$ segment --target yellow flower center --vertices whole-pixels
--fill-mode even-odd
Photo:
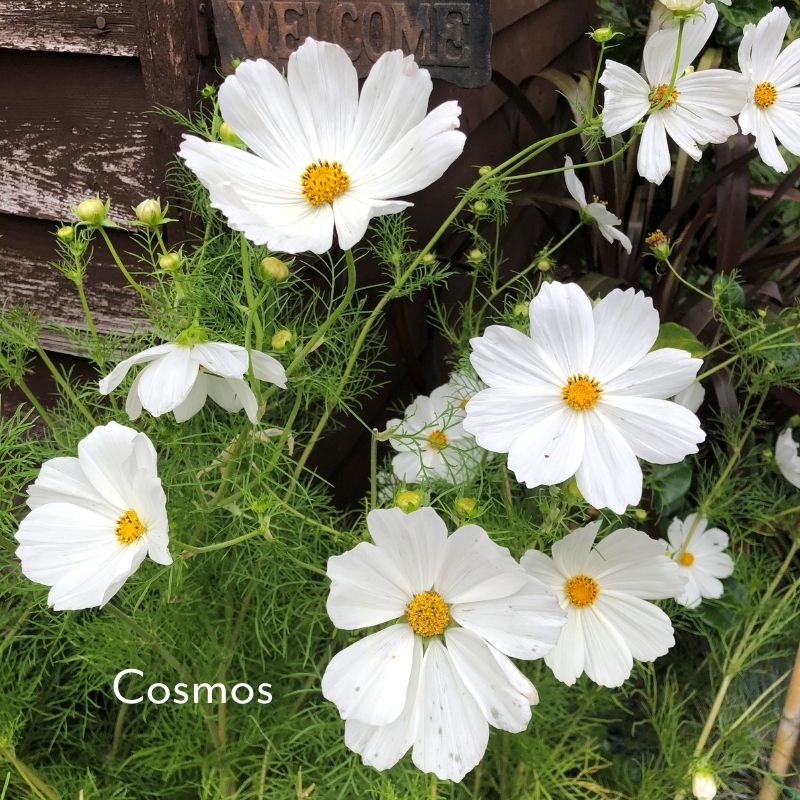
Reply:
[[[649,96],[649,100],[652,106],[659,106],[664,99],[669,86],[668,84],[662,84],[657,87],[651,89]],[[662,107],[663,109],[670,108],[673,104],[677,102],[680,92],[675,88],[673,88],[668,98]]]
[[[311,205],[316,206],[326,203],[330,203],[339,195],[348,189],[351,181],[339,162],[321,161],[310,165],[306,168],[301,177],[302,192],[306,199]]]
[[[679,559],[679,563],[685,567],[689,567],[693,564],[695,560],[695,556],[691,553],[685,550],[681,555]]]
[[[131,544],[137,540],[146,533],[146,527],[141,521],[136,511],[131,508],[123,513],[116,523],[116,535],[119,542],[126,545]]]
[[[423,637],[429,637],[443,634],[450,621],[449,606],[437,592],[431,590],[415,595],[406,608],[406,614],[409,624],[415,633]]]
[[[771,107],[777,101],[778,95],[777,88],[770,82],[762,82],[755,87],[754,94],[754,102],[759,108],[764,109]]]
[[[653,247],[662,245],[668,242],[668,239],[661,229],[657,229],[646,237],[645,242],[647,245]]]
[[[564,587],[569,602],[573,605],[581,608],[589,606],[593,604],[599,595],[599,584],[592,578],[585,575],[577,575],[567,580]]]
[[[562,397],[566,404],[576,411],[584,411],[593,408],[596,404],[600,396],[602,391],[597,380],[585,375],[577,375],[569,378],[566,385],[562,388]]]
[[[442,450],[448,445],[448,438],[442,430],[437,429],[428,434],[427,439],[429,448],[435,450]]]

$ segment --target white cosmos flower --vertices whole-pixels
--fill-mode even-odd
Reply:
[[[675,395],[672,399],[677,403],[685,407],[695,414],[705,400],[706,390],[699,381],[693,381],[688,387]]]
[[[800,453],[793,437],[793,433],[791,428],[786,428],[780,435],[776,441],[775,458],[777,464],[784,478],[794,486],[800,489]]]
[[[406,410],[404,420],[392,419],[387,424],[388,429],[394,429],[390,444],[397,452],[392,461],[393,471],[398,479],[407,483],[418,483],[428,478],[439,478],[453,485],[469,481],[477,472],[484,452],[476,443],[474,437],[463,429],[464,409],[470,397],[481,388],[475,380],[460,374],[433,391],[430,396],[419,396]]]
[[[109,394],[121,383],[132,366],[139,364],[148,364],[136,377],[129,391],[125,410],[133,421],[138,418],[143,408],[156,417],[172,410],[177,422],[183,422],[199,412],[209,397],[226,410],[232,412],[244,410],[251,422],[256,423],[257,399],[244,377],[249,369],[248,350],[234,344],[205,342],[191,345],[168,343],[149,348],[121,362],[105,377],[100,380],[99,389],[102,394]],[[286,375],[283,367],[275,358],[257,351],[250,351],[254,375],[259,380],[271,382],[282,388],[286,387]]]
[[[496,545],[479,525],[466,525],[448,536],[445,524],[432,507],[405,514],[398,509],[371,511],[366,521],[373,540],[328,560],[328,574],[332,582],[327,605],[328,614],[337,628],[351,630],[393,623],[341,651],[330,661],[322,680],[322,694],[336,705],[345,722],[345,745],[361,755],[363,762],[380,770],[391,768],[411,747],[414,765],[443,779],[459,781],[480,761],[488,741],[489,725],[512,732],[525,731],[531,716],[530,706],[539,701],[535,688],[507,656],[534,660],[549,651],[566,619],[551,591],[525,573],[505,548]]]
[[[168,565],[173,562],[168,550],[168,526],[165,495],[157,471],[157,455],[147,435],[110,421],[106,426],[97,427],[78,444],[78,457],[58,457],[44,463],[36,480],[28,489],[28,505],[31,510],[21,521],[16,536],[23,574],[31,580],[51,587],[47,602],[56,610],[74,610],[105,605],[147,556],[159,564]]]
[[[716,528],[707,529],[708,520],[694,513],[688,515],[685,520],[673,519],[667,531],[669,543],[668,553],[687,578],[686,586],[676,598],[678,603],[689,608],[695,608],[699,606],[702,599],[717,599],[723,595],[723,586],[720,580],[730,576],[735,568],[731,556],[724,552],[729,542],[728,534],[720,529]]]
[[[558,679],[571,686],[584,671],[592,681],[606,687],[618,687],[630,676],[634,661],[650,662],[663,655],[675,644],[670,618],[649,600],[672,598],[679,593],[686,580],[680,573],[680,568],[664,554],[663,544],[644,533],[631,529],[619,529],[608,535],[592,549],[601,522],[594,522],[574,531],[552,546],[552,558],[536,550],[529,550],[520,561],[524,570],[550,587],[567,613],[567,622],[561,632],[556,646],[545,655],[545,661]]]
[[[331,248],[334,226],[342,249],[352,248],[363,237],[372,217],[399,212],[412,204],[396,199],[418,192],[439,178],[462,151],[466,137],[457,131],[461,109],[455,101],[445,102],[426,115],[432,84],[429,74],[399,50],[383,54],[372,68],[359,97],[357,72],[344,48],[309,38],[290,56],[286,78],[266,60],[245,61],[223,83],[218,93],[221,115],[252,152],[186,135],[179,154],[210,192],[211,205],[223,213],[232,229],[241,231],[252,241],[283,252],[324,252]]]
[[[564,173],[565,180],[568,191],[579,206],[581,213],[586,215],[595,222],[601,235],[609,242],[619,241],[627,253],[631,253],[632,245],[629,238],[615,227],[620,225],[622,220],[608,210],[605,203],[594,198],[593,203],[588,203],[583,185],[577,177],[573,168],[573,161],[568,155],[565,160],[567,168]]]
[[[705,437],[696,416],[684,407],[666,400],[690,385],[702,362],[681,349],[665,348],[649,352],[659,332],[659,316],[650,299],[640,292],[614,290],[594,306],[579,285],[545,282],[530,306],[531,336],[507,326],[489,326],[482,337],[471,339],[473,367],[489,388],[474,396],[466,408],[465,429],[474,435],[479,445],[494,452],[508,453],[508,466],[529,488],[560,483],[575,475],[582,496],[597,508],[607,507],[618,513],[641,500],[642,474],[638,459],[658,464],[676,463],[696,450]]]
[[[685,73],[707,42],[718,19],[718,12],[712,4],[704,3],[696,16],[686,20],[676,83],[665,105],[656,112],[648,114],[649,109],[663,100],[671,81],[677,47],[678,29],[672,21],[649,38],[644,49],[644,78],[628,66],[609,60],[599,82],[606,88],[603,115],[603,130],[608,137],[627,131],[647,115],[638,154],[638,172],[648,180],[659,185],[670,171],[671,161],[667,136],[696,161],[702,157],[701,145],[724,142],[739,129],[732,117],[741,110],[746,94],[746,82],[742,76],[729,70],[713,69]]]
[[[747,81],[747,98],[738,118],[743,133],[755,135],[757,149],[763,161],[778,172],[786,172],[788,167],[776,144],[776,139],[794,155],[800,155],[800,39],[793,42],[780,52],[790,23],[789,15],[783,7],[773,9],[755,25],[746,24],[739,50],[739,65]]]

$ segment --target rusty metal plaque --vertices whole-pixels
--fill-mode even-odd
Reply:
[[[338,43],[347,51],[362,78],[383,52],[399,49],[411,55],[435,77],[463,87],[474,88],[487,83],[491,77],[490,55],[491,35],[490,0],[463,0],[459,2],[426,2],[422,0],[407,0],[403,2],[355,0],[213,0],[214,25],[224,69],[230,71],[232,58],[266,58],[280,68],[285,68],[290,54],[308,37]]]

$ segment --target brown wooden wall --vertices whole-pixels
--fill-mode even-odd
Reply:
[[[175,151],[176,135],[160,117],[145,113],[157,103],[188,109],[204,81],[212,74],[208,52],[214,48],[209,2],[199,0],[0,0],[0,302],[28,302],[45,320],[80,325],[81,315],[72,287],[46,266],[53,255],[52,232],[82,198],[97,193],[113,197],[112,215],[123,219],[142,198],[165,193],[162,183],[165,165]],[[575,69],[586,61],[584,36],[590,22],[591,0],[492,0],[494,39],[492,58],[494,69],[517,85],[553,62]],[[469,139],[464,158],[425,199],[425,214],[420,217],[421,230],[452,202],[454,188],[471,182],[471,166],[500,158],[513,150],[506,96],[493,84],[471,91],[439,83],[435,91],[435,101],[456,97],[464,108],[462,120]],[[101,330],[126,330],[133,310],[114,267],[101,258],[89,280],[90,301]],[[554,93],[535,80],[527,92],[544,115],[552,106]],[[70,350],[66,339],[54,334],[47,343],[54,350]]]

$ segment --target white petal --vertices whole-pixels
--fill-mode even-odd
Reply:
[[[26,504],[33,509],[48,503],[74,503],[101,514],[112,517],[118,513],[116,508],[110,505],[96,490],[87,479],[80,466],[79,459],[72,457],[57,457],[44,462],[34,483],[27,488],[28,499]]]
[[[327,573],[332,582],[327,603],[327,611],[331,620],[337,628],[351,630],[383,623],[401,617],[413,594],[399,570],[385,551],[368,542],[363,542],[342,555],[330,557],[327,566]]]
[[[782,431],[776,442],[775,455],[776,462],[784,478],[794,486],[800,489],[800,453],[793,437],[791,428],[787,428]]]
[[[144,368],[139,377],[137,392],[142,405],[149,413],[156,417],[175,408],[186,399],[194,384],[199,372],[197,363],[192,359],[189,350],[181,347]]]
[[[241,347],[225,343],[205,343],[193,346],[190,351],[191,357],[208,371],[225,378],[241,378],[248,370],[249,364],[247,351]]]
[[[414,646],[414,654],[410,679],[404,707],[399,717],[391,723],[381,726],[372,726],[350,719],[345,722],[345,743],[348,748],[361,755],[363,764],[385,771],[395,765],[411,747],[416,736],[419,714],[418,698],[422,659],[422,641],[416,638]]]
[[[518,734],[526,729],[531,717],[531,696],[535,696],[535,689],[510,662],[506,663],[519,674],[518,684],[527,685],[527,691],[521,692],[508,678],[488,644],[478,636],[464,629],[451,628],[445,633],[445,643],[453,665],[467,688],[478,704],[486,720],[494,727]],[[497,654],[501,659],[506,657]]]
[[[625,642],[634,659],[644,662],[651,662],[664,655],[675,643],[672,624],[666,613],[653,604],[639,598],[626,596],[622,597],[609,593],[602,592],[592,608],[604,617]]]
[[[584,572],[590,559],[590,554],[601,525],[599,520],[576,529],[552,545],[552,556],[555,566],[563,576],[568,577]]]
[[[679,33],[677,25],[672,25],[654,33],[647,41],[644,51],[645,72],[651,85],[656,86],[669,83],[673,69]],[[682,39],[682,44],[677,73],[682,76],[704,48],[713,31],[718,19],[718,11],[712,3],[705,3],[697,15],[686,21]]]
[[[287,71],[287,78],[292,101],[315,160],[330,160],[341,161],[349,149],[348,145],[355,121],[358,104],[358,79],[355,67],[344,49],[338,45],[326,42],[320,42],[308,37],[300,48],[290,55]]]
[[[357,172],[375,161],[394,143],[398,141],[410,130],[424,119],[432,86],[432,82],[428,71],[419,67],[412,56],[404,57],[400,50],[383,53],[372,67],[363,85],[350,141],[351,150],[344,161]]]
[[[257,401],[253,392],[245,380],[241,379],[222,378],[207,374],[206,380],[208,395],[217,403],[226,410],[234,412],[244,409],[248,418],[254,425],[257,421]]]
[[[788,167],[778,148],[770,121],[770,115],[759,109],[753,109],[753,121],[755,125],[756,147],[763,162],[778,172],[783,173],[788,171]]]
[[[359,196],[376,200],[388,200],[412,194],[425,188],[439,178],[461,153],[465,142],[465,135],[458,130],[461,109],[455,101],[449,101],[432,110],[425,118],[406,133],[401,139],[391,146],[376,160],[359,168],[358,172],[351,175],[351,187]]]
[[[392,469],[395,476],[401,481],[411,484],[419,483],[425,479],[425,472],[419,451],[413,450],[399,453],[392,458]]]
[[[596,683],[607,688],[619,687],[630,675],[633,665],[633,659],[630,649],[620,633],[596,604],[580,610],[585,652],[584,661],[584,670],[589,678]]]
[[[369,200],[362,198],[352,191],[348,191],[333,200],[333,210],[338,242],[340,248],[345,250],[353,248],[366,234],[370,221],[374,215],[372,204]]]
[[[468,691],[453,665],[446,648],[435,639],[429,646],[424,658],[420,688],[420,719],[412,754],[413,762],[422,772],[433,772],[439,779],[460,782],[466,774],[476,766],[485,752],[489,735],[488,724],[472,694]]]
[[[593,309],[595,336],[593,353],[589,370],[590,375],[600,381],[602,385],[630,369],[645,357],[658,336],[660,320],[651,298],[632,289],[625,290],[615,289],[605,296]]]
[[[570,156],[565,156],[565,164],[564,177],[567,189],[570,194],[580,207],[584,209],[587,205],[585,190],[583,185],[577,177],[573,166],[573,162]]]
[[[191,390],[187,396],[173,411],[176,422],[181,423],[188,420],[200,411],[206,402],[207,396],[207,375],[201,372],[197,377]]]
[[[258,351],[251,351],[250,356],[252,360],[253,373],[257,379],[275,384],[281,388],[286,388],[286,383],[287,379],[285,369],[277,359],[271,356]]]
[[[606,89],[604,98],[603,117],[603,129],[606,136],[615,136],[631,128],[644,117],[650,106],[649,96],[650,88],[640,75],[629,67],[609,59],[599,81]]]
[[[141,377],[141,371],[136,377],[132,383],[126,398],[125,410],[129,417],[133,421],[138,419],[141,414],[143,407],[138,393],[138,389]]]
[[[779,7],[774,9],[760,20],[756,26],[752,47],[753,47],[752,55],[754,66],[761,65],[770,70],[777,60],[790,24],[790,17],[784,8]]]
[[[467,525],[458,529],[448,537],[445,549],[434,584],[436,590],[449,604],[464,603],[509,596],[524,586],[528,579],[524,572],[510,555],[509,551],[493,542],[482,528],[476,525]]]
[[[747,101],[748,89],[748,82],[741,74],[725,69],[706,69],[682,76],[677,83],[679,90],[679,101],[676,107],[686,106],[690,110],[701,114],[705,112],[730,117],[738,114]]]
[[[778,57],[770,76],[780,95],[781,90],[787,90],[800,84],[800,41],[796,40],[790,43]]]
[[[557,679],[568,685],[573,685],[577,679],[583,672],[585,660],[585,646],[582,625],[582,616],[580,612],[574,609],[569,609],[567,616],[567,621],[554,648],[545,655],[544,660]]]
[[[277,170],[295,174],[299,177],[304,169],[313,161],[311,148],[297,115],[286,80],[274,66],[264,59],[243,61],[232,75],[227,77],[218,91],[221,115],[251,150]]]
[[[113,391],[124,379],[130,368],[134,365],[148,362],[163,356],[174,350],[177,346],[173,344],[162,344],[145,350],[120,362],[110,373],[99,381],[99,389],[100,393],[106,395]]]
[[[636,505],[641,498],[642,486],[642,475],[641,468],[631,448],[613,424],[597,413],[586,413],[585,430],[585,448],[582,462],[576,474],[578,488],[585,499],[597,508],[608,508],[617,513],[623,513],[628,505]]]
[[[637,163],[639,174],[646,179],[655,184],[661,184],[671,168],[671,159],[663,119],[660,111],[649,116],[645,124],[639,148]]]
[[[530,305],[531,327],[531,339],[547,353],[566,376],[585,373],[588,369],[594,345],[594,322],[592,314],[592,305],[586,293],[576,284],[565,284],[555,282],[544,284]]]
[[[486,328],[483,335],[470,340],[472,351],[470,361],[481,379],[489,386],[494,388],[523,386],[531,390],[532,394],[539,396],[559,396],[568,374],[563,366],[553,362],[552,357],[539,345],[534,343],[530,337],[511,327],[493,325]],[[536,299],[531,303],[531,314],[535,313],[535,307]]]
[[[646,397],[664,399],[697,385],[693,380],[703,363],[701,359],[694,358],[686,351],[673,348],[662,348],[648,353],[637,363],[611,380],[603,384],[603,398],[618,394],[634,397]]]
[[[553,592],[537,579],[529,578],[521,589],[509,596],[496,599],[456,603],[451,606],[452,617],[461,625],[479,636],[506,655],[531,660],[542,657],[555,645],[566,618]]]
[[[415,637],[409,625],[398,624],[363,638],[334,656],[323,675],[321,686],[324,697],[336,705],[342,719],[355,719],[369,725],[386,725],[397,719],[403,711],[410,681],[415,645]]]
[[[509,449],[508,466],[514,473],[518,481],[532,488],[541,485],[554,485],[564,481],[576,473],[583,459],[585,442],[584,417],[581,413],[574,411],[562,403],[561,408],[528,430],[520,431]]]
[[[389,557],[404,580],[402,584],[409,592],[408,599],[415,594],[431,590],[444,558],[448,539],[446,524],[433,508],[424,507],[408,514],[397,508],[372,510],[367,517],[367,526],[376,545]]]
[[[679,462],[688,455],[698,452],[698,444],[706,439],[696,416],[685,407],[671,401],[649,398],[618,396],[603,398],[599,408],[604,416],[617,428],[637,457],[649,462],[659,464],[670,464]]]
[[[800,114],[786,109],[781,102],[769,110],[767,115],[771,126],[777,138],[784,147],[795,155],[800,155]]]

